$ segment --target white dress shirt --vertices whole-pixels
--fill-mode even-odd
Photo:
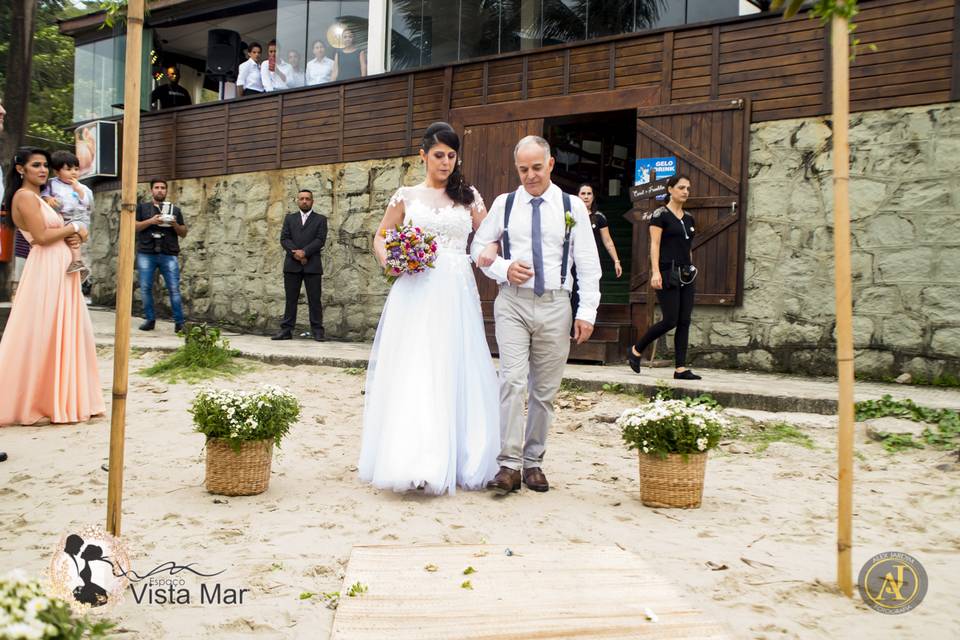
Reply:
[[[241,64],[238,71],[237,86],[245,89],[249,89],[263,92],[263,87],[259,64],[252,59],[248,59]]]
[[[305,74],[298,69],[287,63],[290,68],[289,73],[285,72],[287,76],[287,88],[296,88],[303,87],[305,83]]]
[[[600,298],[599,284],[601,271],[596,245],[586,207],[577,196],[570,195],[572,213],[575,223],[571,231],[566,280],[562,288],[572,292],[573,279],[569,272],[572,266],[576,264],[580,301],[576,319],[595,324]],[[540,204],[542,250],[545,290],[561,289],[561,268],[564,236],[566,228],[561,189],[552,183],[542,196],[544,202]],[[482,271],[489,277],[501,283],[508,283],[507,273],[512,261],[518,260],[532,266],[532,196],[521,186],[516,192],[509,222],[510,260],[498,256],[493,264]],[[475,262],[484,248],[491,243],[500,241],[503,233],[504,213],[507,193],[496,198],[487,215],[476,232],[471,247],[471,255]],[[520,287],[533,288],[535,278],[531,277]]]
[[[313,211],[312,209],[305,212],[301,210],[300,213],[302,226],[306,225],[307,220]]]
[[[308,61],[306,69],[306,85],[312,85],[325,83],[331,81],[334,66],[334,62],[330,57],[325,57],[319,61],[315,58]]]
[[[261,79],[265,91],[269,92],[288,88],[288,80],[290,79],[293,69],[290,64],[282,60],[277,60],[275,66],[276,70],[272,73],[269,69],[269,60],[265,60],[261,65]],[[278,71],[282,73],[285,79],[281,79]]]

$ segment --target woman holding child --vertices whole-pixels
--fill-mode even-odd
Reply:
[[[79,422],[106,411],[100,386],[92,324],[82,295],[80,271],[68,271],[73,261],[72,251],[87,239],[87,229],[79,222],[66,223],[40,196],[49,174],[50,156],[44,149],[26,148],[17,152],[6,176],[4,206],[12,214],[4,218],[7,223],[15,225],[32,245],[0,345],[0,393],[4,394],[0,407],[0,425]]]

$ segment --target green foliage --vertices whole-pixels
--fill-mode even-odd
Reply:
[[[562,379],[560,387],[560,391],[571,393],[580,393],[586,390],[575,380],[566,379]]]
[[[245,370],[244,366],[233,361],[239,352],[230,348],[228,340],[221,338],[220,329],[204,324],[188,325],[185,331],[180,334],[184,337],[184,345],[159,362],[141,372],[145,375],[159,377],[171,382],[181,381],[194,382],[215,377],[230,376]]]
[[[473,588],[472,584],[470,580],[466,580],[461,584],[461,588],[464,589],[469,590],[473,590]]]
[[[808,15],[811,19],[819,18],[823,25],[827,25],[836,17],[846,20],[848,24],[848,33],[853,36],[857,26],[853,21],[859,10],[856,0],[847,0],[841,3],[836,0],[816,0],[809,9]],[[789,19],[796,15],[806,0],[772,0],[771,9],[775,11],[784,8],[784,18]],[[855,56],[860,43],[860,38],[852,37],[850,44],[851,48],[851,61]],[[877,45],[871,44],[867,47],[872,51],[877,51]]]
[[[28,126],[25,142],[48,148],[73,148],[72,134],[63,129],[72,123],[74,57],[74,43],[72,38],[60,34],[57,19],[80,12],[65,0],[39,0],[37,8],[30,78],[30,99],[28,109]],[[7,86],[8,60],[11,36],[12,8],[10,2],[0,2],[0,95],[11,95],[23,88]]]
[[[784,422],[759,424],[752,432],[746,435],[745,440],[750,442],[757,443],[756,452],[764,452],[772,442],[786,442],[798,445],[808,449],[814,449],[814,444],[812,439],[795,426]]]
[[[359,582],[355,582],[347,591],[347,597],[356,597],[367,593],[368,589],[367,585]]]
[[[348,367],[343,369],[343,373],[350,375],[363,375],[366,370],[361,367]]]
[[[301,592],[299,596],[299,600],[304,600],[312,598],[315,594],[311,592]]]
[[[686,397],[682,400],[689,406],[701,406],[719,411],[722,407],[713,397],[708,394],[702,394],[695,397]]]
[[[625,393],[625,387],[620,383],[606,383],[602,385],[602,390],[609,393],[621,394]]]
[[[469,566],[463,571],[463,575],[470,575],[474,573],[476,573],[476,569],[471,566]]]
[[[682,454],[701,453],[716,447],[729,423],[717,410],[702,406],[691,406],[680,400],[658,398],[644,406],[624,411],[616,423],[622,429],[622,437],[629,449],[636,449],[643,453],[665,458],[669,454]]]
[[[262,385],[258,390],[240,392],[231,390],[204,389],[197,393],[189,410],[192,415],[196,430],[210,438],[224,438],[235,449],[239,449],[241,442],[272,439],[279,448],[282,439],[301,415],[301,403],[292,393],[274,385]]]
[[[325,592],[321,594],[321,598],[323,599],[326,604],[327,608],[335,610],[338,607],[340,599],[340,591],[334,592]]]
[[[108,637],[110,630],[116,625],[108,620],[76,615],[67,602],[58,598],[51,598],[47,596],[42,585],[38,581],[27,578],[22,572],[13,571],[0,578],[0,638],[31,638],[65,640],[90,640]],[[7,633],[15,625],[20,626],[19,633]]]
[[[910,435],[900,434],[880,433],[884,447],[889,451],[894,452],[910,448],[922,448],[927,445],[940,450],[952,449],[960,445],[960,413],[949,409],[933,409],[918,405],[910,399],[895,400],[887,393],[879,400],[869,400],[855,403],[855,420],[862,421],[872,418],[891,416],[931,424],[921,434],[922,442],[914,441]]]

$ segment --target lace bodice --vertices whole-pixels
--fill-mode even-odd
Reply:
[[[439,247],[465,253],[468,237],[473,229],[473,212],[486,212],[480,195],[474,188],[475,202],[468,206],[456,204],[447,196],[443,189],[430,188],[422,184],[411,187],[400,187],[390,200],[390,207],[402,203],[404,207],[404,223],[421,227],[436,234]]]

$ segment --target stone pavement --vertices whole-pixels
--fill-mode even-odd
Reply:
[[[605,384],[620,384],[624,390],[654,395],[658,383],[668,385],[679,395],[709,394],[725,406],[783,412],[801,412],[831,414],[836,412],[836,381],[829,378],[808,378],[792,375],[763,373],[718,369],[696,369],[704,380],[684,381],[672,379],[672,368],[644,368],[642,375],[635,375],[625,363],[620,365],[567,364],[564,376],[566,382],[588,389],[600,389]],[[266,336],[223,332],[231,345],[245,357],[272,363],[295,364],[299,363],[338,367],[366,367],[371,344],[332,341],[321,343],[305,338],[283,341],[272,341]],[[889,393],[896,399],[910,398],[922,406],[960,409],[960,389],[864,382],[857,381],[855,390],[856,400],[875,399]],[[141,349],[172,351],[183,343],[174,333],[172,322],[158,321],[155,331],[143,332],[136,329],[142,320],[134,317],[131,324],[131,346]],[[105,308],[90,308],[98,345],[113,346],[114,312]]]

